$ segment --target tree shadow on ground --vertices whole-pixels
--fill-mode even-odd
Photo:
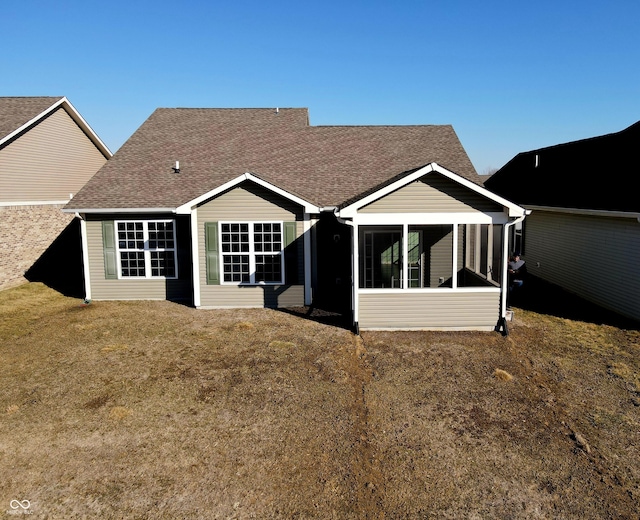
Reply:
[[[628,318],[590,302],[553,284],[532,275],[528,275],[524,286],[511,295],[509,305],[515,307],[535,312],[573,320],[614,326],[618,328],[633,330],[640,330],[640,322]]]

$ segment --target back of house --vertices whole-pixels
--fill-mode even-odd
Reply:
[[[199,308],[286,307],[316,305],[347,314],[355,327],[380,328],[493,329],[502,317],[505,228],[524,215],[523,209],[484,189],[452,126],[311,126],[307,109],[157,109],[64,209],[81,215],[86,296],[91,299],[178,299]]]

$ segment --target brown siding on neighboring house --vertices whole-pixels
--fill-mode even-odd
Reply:
[[[251,183],[245,183],[226,192],[203,204],[197,208],[199,265],[199,274],[201,297],[201,307],[222,308],[247,307],[276,307],[299,306],[304,305],[304,259],[302,209],[290,201],[266,189]],[[220,285],[206,285],[206,266],[204,225],[208,222],[226,222],[269,221],[296,222],[298,274],[299,283],[295,285],[256,285],[252,286]]]
[[[436,290],[428,292],[416,292],[409,290],[401,292],[392,292],[385,294],[378,292],[372,293],[360,292],[359,297],[359,324],[361,329],[390,329],[399,328],[412,329],[470,329],[493,330],[498,321],[500,293],[499,289],[490,289],[483,292],[464,292],[448,290]]]
[[[73,215],[62,213],[60,205],[42,205],[38,206],[10,206],[0,207],[0,290],[5,289],[26,282],[24,274],[48,248],[73,219]]]
[[[599,305],[640,321],[640,277],[638,273],[637,260],[640,256],[640,224],[636,218],[624,218],[602,217],[542,211],[535,211],[527,217],[525,240],[528,272],[564,288]]]
[[[465,187],[439,174],[431,173],[375,201],[358,211],[364,213],[415,213],[428,212],[439,213],[483,211],[488,212],[500,212],[504,209],[495,203]]]
[[[70,194],[75,194],[107,160],[63,108],[59,108],[49,116],[12,141],[0,148],[0,202],[20,202],[65,201],[69,199]]]

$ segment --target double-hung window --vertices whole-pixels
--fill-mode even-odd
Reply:
[[[222,222],[220,226],[220,234],[222,273],[222,283],[239,284],[270,283],[283,283],[284,277],[284,265],[283,226],[282,222]]]
[[[177,278],[177,272],[175,220],[151,220],[149,221],[116,221],[116,230],[119,274],[121,278]]]

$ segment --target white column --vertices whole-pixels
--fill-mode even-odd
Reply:
[[[80,221],[81,237],[82,249],[83,263],[84,275],[85,297],[86,300],[91,300],[91,290],[90,273],[89,266],[88,243],[87,235],[86,222],[83,215],[79,215]]]
[[[201,305],[200,282],[199,253],[199,236],[198,227],[197,206],[191,210],[191,235],[192,257],[192,276],[194,304],[196,308]]]

